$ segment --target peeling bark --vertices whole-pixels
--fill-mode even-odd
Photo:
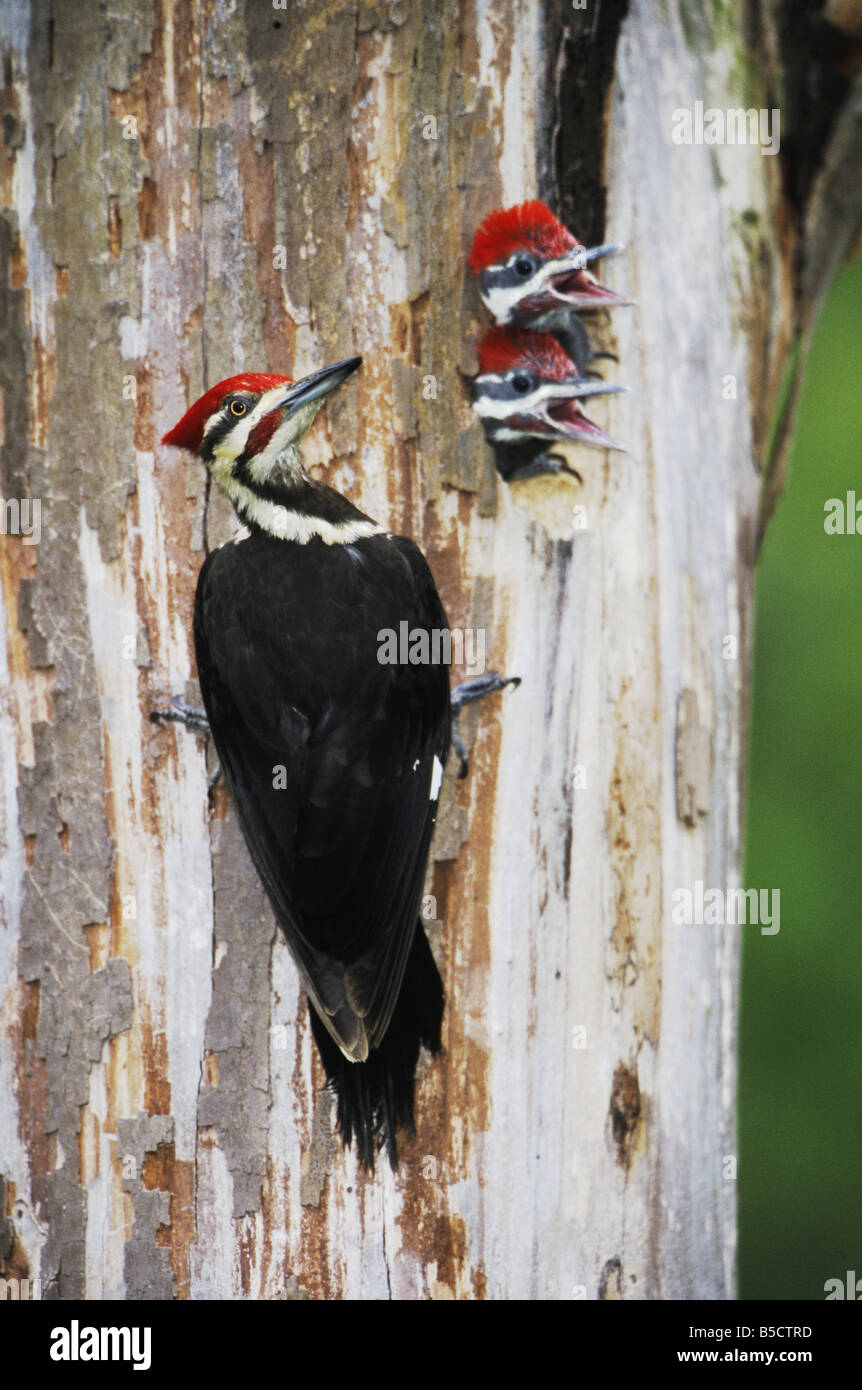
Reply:
[[[41,500],[41,539],[3,535],[0,731],[0,1274],[39,1278],[46,1298],[660,1298],[733,1295],[735,1193],[721,1166],[733,1153],[738,929],[673,925],[672,892],[697,880],[724,888],[739,882],[754,553],[779,483],[806,346],[829,280],[859,233],[859,84],[850,38],[834,23],[806,48],[778,5],[569,6],[562,0],[301,0],[288,6],[127,0],[5,0],[2,18],[4,144],[0,161],[0,384],[3,499]],[[196,468],[157,442],[203,388],[240,369],[305,371],[358,351],[364,369],[332,402],[307,447],[326,480],[426,550],[453,626],[485,630],[489,665],[523,678],[519,690],[464,718],[473,759],[466,783],[449,769],[429,880],[429,934],[446,982],[445,1053],[421,1076],[417,1130],[400,1173],[367,1177],[336,1145],[298,981],[222,792],[209,806],[205,747],[182,730],[154,729],[147,714],[194,681],[190,610],[203,552],[233,534],[233,515]],[[638,302],[591,326],[632,393],[602,404],[631,455],[578,457],[586,528],[542,526],[497,479],[465,389],[485,315],[465,264],[474,228],[490,208],[540,195],[586,240],[627,240],[607,279]],[[750,147],[677,148],[669,141],[672,109],[701,100],[722,107],[781,105],[790,146],[775,160]]]

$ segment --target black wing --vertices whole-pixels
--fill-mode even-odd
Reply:
[[[384,1037],[397,999],[416,926],[443,765],[449,742],[449,683],[446,665],[381,664],[378,657],[381,629],[446,629],[446,619],[427,566],[416,546],[401,538],[375,537],[345,548],[316,541],[300,546],[257,535],[211,554],[201,571],[196,598],[195,637],[201,688],[215,744],[249,848],[318,1014],[344,1053],[361,1061]]]

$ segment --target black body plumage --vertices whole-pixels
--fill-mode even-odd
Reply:
[[[338,1125],[346,1144],[355,1137],[360,1160],[372,1167],[376,1150],[385,1144],[393,1167],[397,1162],[397,1129],[413,1125],[414,1075],[420,1044],[439,1050],[443,989],[420,919],[421,898],[442,770],[449,746],[450,696],[446,665],[387,664],[379,659],[381,630],[447,628],[446,617],[425,559],[411,540],[380,533],[336,545],[315,537],[300,544],[252,526],[249,537],[211,553],[200,572],[196,595],[194,633],[200,684],[215,746],[251,854],[311,999],[313,1031],[329,1081],[338,1095]],[[358,515],[343,498],[345,517]]]

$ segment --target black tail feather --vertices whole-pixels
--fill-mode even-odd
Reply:
[[[329,1083],[337,1098],[337,1125],[346,1148],[356,1139],[359,1162],[373,1171],[376,1152],[385,1147],[393,1170],[398,1166],[397,1130],[413,1132],[415,1073],[421,1044],[434,1053],[440,1050],[444,997],[443,986],[422,925],[418,922],[399,997],[384,1039],[362,1064],[349,1061],[342,1053],[310,1005],[312,1030]]]

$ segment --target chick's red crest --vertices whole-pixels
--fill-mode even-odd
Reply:
[[[502,374],[520,367],[534,370],[541,378],[553,381],[569,381],[579,376],[577,368],[552,334],[513,329],[498,326],[489,330],[478,345],[479,374]]]
[[[476,232],[469,262],[471,270],[476,275],[491,266],[505,263],[515,251],[531,249],[548,258],[560,257],[581,245],[545,204],[535,199],[504,210],[500,208],[488,215]]]
[[[242,373],[226,379],[213,386],[193,404],[176,425],[162,437],[162,442],[197,453],[201,445],[205,423],[228,394],[245,391],[260,394],[277,386],[291,383],[292,378],[282,375],[263,373]]]

